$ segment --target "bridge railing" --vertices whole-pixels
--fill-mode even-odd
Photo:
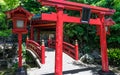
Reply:
[[[76,60],[78,60],[78,44],[73,45],[66,42],[63,42],[63,52],[67,54],[71,57]]]
[[[45,64],[45,50],[44,41],[42,39],[42,45],[41,46],[36,42],[32,40],[27,39],[26,42],[26,48],[30,50],[35,53],[36,56],[37,54],[37,58],[38,57],[40,62],[42,63],[40,64]]]
[[[63,52],[65,53],[74,59],[77,60],[79,59],[78,50],[78,44],[76,39],[75,45],[70,44],[66,42],[63,42]],[[56,49],[55,48],[55,43],[56,45],[55,40],[48,40],[48,47]]]
[[[50,48],[54,48],[55,50],[55,43],[56,45],[55,40],[50,40],[49,38],[48,43],[48,47]]]

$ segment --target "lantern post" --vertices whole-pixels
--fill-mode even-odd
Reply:
[[[18,69],[16,71],[16,75],[27,75],[27,73],[25,69],[23,68],[22,63],[22,34],[27,34],[28,33],[27,28],[27,23],[31,18],[33,15],[22,7],[23,6],[18,6],[18,7],[12,10],[6,12],[7,18],[12,20],[13,24],[13,28],[12,31],[13,33],[18,35]]]

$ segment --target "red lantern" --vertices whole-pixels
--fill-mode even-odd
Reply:
[[[12,19],[13,25],[13,30],[12,28],[13,33],[20,33],[24,34],[27,33],[27,28],[26,30],[27,26],[27,23],[29,19],[34,15],[32,14],[26,10],[21,6],[20,6],[15,9],[11,10],[7,12],[6,13],[8,18],[11,19]]]
[[[109,19],[106,19],[104,24],[105,26],[106,34],[110,35],[110,26],[114,25],[115,23],[111,18],[107,18]]]
[[[110,26],[114,25],[116,23],[110,18],[104,20],[106,21],[104,22],[106,34],[110,35]],[[97,34],[95,35],[100,35],[100,26],[96,26],[96,30]]]

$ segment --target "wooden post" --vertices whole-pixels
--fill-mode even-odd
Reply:
[[[75,60],[78,60],[79,59],[79,55],[78,46],[78,42],[79,41],[75,40],[75,53],[76,55]]]
[[[44,64],[45,64],[45,49],[44,40],[42,40],[41,53],[42,53],[41,56],[41,63]]]
[[[30,38],[32,40],[34,40],[34,30],[32,25],[31,27]]]
[[[37,29],[37,40],[40,45],[40,29]]]
[[[105,19],[104,14],[101,14],[99,15],[102,25],[100,25],[100,43],[101,49],[102,63],[102,71],[107,72],[109,71],[108,60],[107,49],[106,36],[105,26],[104,23]]]
[[[63,42],[63,7],[59,6],[57,6],[56,10],[57,8],[57,19],[56,32],[56,44],[55,57],[55,75],[62,75],[62,53],[63,47],[62,49],[63,45],[62,46]]]
[[[22,66],[22,34],[20,32],[18,35],[18,56],[19,58],[18,65],[20,69]]]
[[[50,46],[51,40],[49,35],[48,42],[48,47],[51,48]]]
[[[27,48],[29,38],[27,35],[26,42],[26,46]]]

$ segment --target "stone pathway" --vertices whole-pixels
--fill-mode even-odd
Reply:
[[[63,54],[63,75],[98,75],[97,72],[100,68],[94,67],[91,65],[92,67],[89,66],[89,67],[84,66],[79,64],[78,65],[73,63],[76,61],[74,60],[70,57],[64,53]],[[51,49],[47,48],[46,49],[46,54],[45,52],[46,58],[46,62],[43,66],[42,64],[40,69],[38,68],[34,68],[28,69],[28,75],[54,75],[55,60],[55,51]]]

